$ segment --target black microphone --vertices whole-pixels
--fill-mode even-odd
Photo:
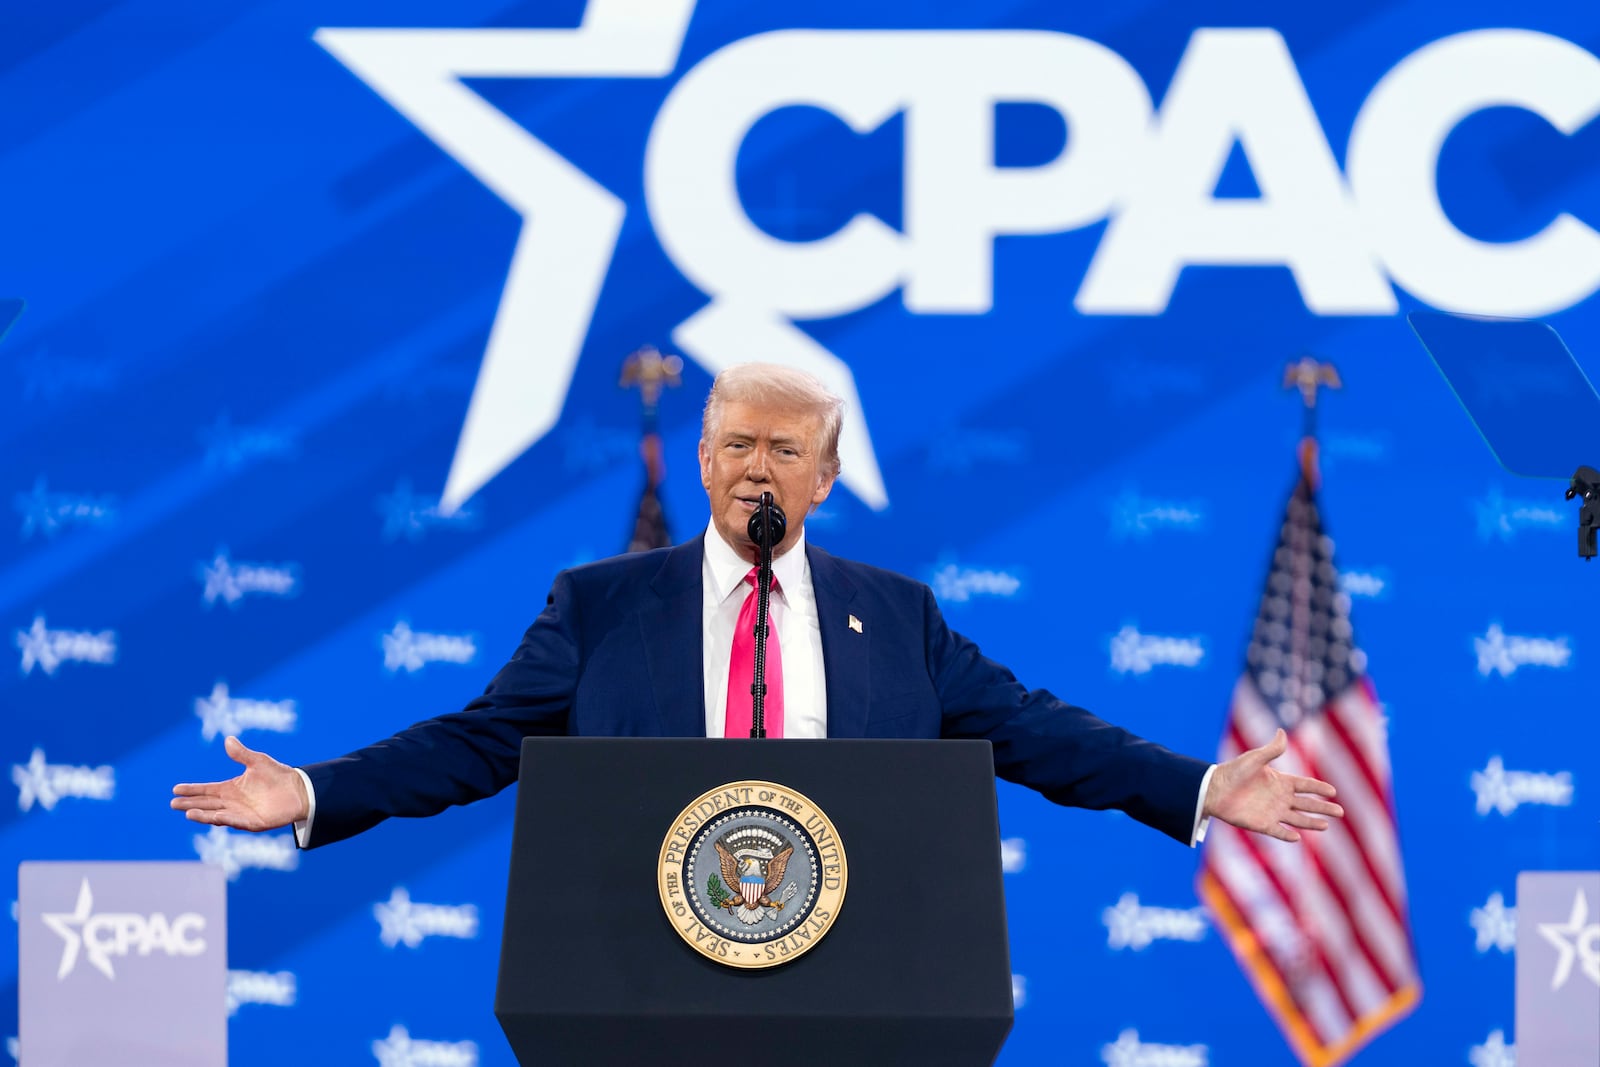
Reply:
[[[760,554],[757,583],[757,612],[752,683],[752,723],[750,737],[766,738],[764,706],[766,692],[765,667],[767,639],[769,632],[770,589],[772,582],[772,556],[774,548],[784,539],[787,519],[769,491],[762,491],[755,513],[751,515],[747,530],[750,539],[760,547]]]
[[[749,519],[747,533],[752,542],[763,549],[767,559],[770,559],[770,551],[783,540],[786,534],[786,517],[780,506],[775,503],[770,492],[763,491],[756,509]]]

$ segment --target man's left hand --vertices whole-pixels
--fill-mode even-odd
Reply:
[[[1319,815],[1342,819],[1344,809],[1328,800],[1337,794],[1334,786],[1318,779],[1282,773],[1268,765],[1287,750],[1287,736],[1280,727],[1272,742],[1217,765],[1209,784],[1203,810],[1205,816],[1214,817],[1245,830],[1266,834],[1284,841],[1297,842],[1301,837],[1300,830],[1323,831],[1330,823]]]

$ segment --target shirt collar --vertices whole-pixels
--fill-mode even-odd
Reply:
[[[708,523],[704,539],[704,554],[707,571],[717,603],[721,603],[742,586],[752,564],[738,555],[725,541],[712,523]],[[780,595],[788,602],[787,590],[799,590],[801,583],[809,580],[809,565],[806,554],[805,534],[802,526],[799,538],[791,548],[773,561],[773,572],[778,582]]]

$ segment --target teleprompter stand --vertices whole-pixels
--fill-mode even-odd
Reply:
[[[695,1064],[750,1057],[768,1067],[862,1064],[992,1064],[1012,1024],[1013,1010],[992,757],[987,741],[528,738],[524,743],[495,1015],[521,1064]],[[831,819],[849,861],[846,894],[825,937],[791,961],[766,970],[739,970],[706,959],[678,937],[658,896],[658,861],[664,841],[683,809],[708,790],[745,779],[779,783],[809,799]]]

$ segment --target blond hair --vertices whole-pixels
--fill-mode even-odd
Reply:
[[[829,391],[819,379],[809,373],[781,365],[760,363],[745,363],[726,368],[716,376],[704,409],[701,443],[709,445],[719,424],[723,405],[729,402],[778,407],[800,408],[818,416],[820,424],[818,443],[822,470],[831,477],[837,477],[841,468],[838,445],[842,424],[843,400]]]

